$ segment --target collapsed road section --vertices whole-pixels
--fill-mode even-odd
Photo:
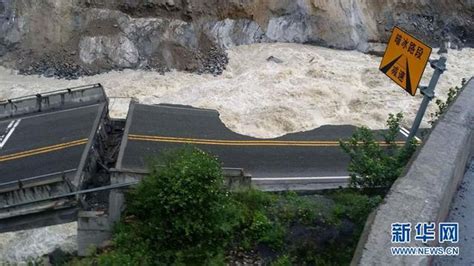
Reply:
[[[81,189],[82,184],[93,175],[99,161],[100,151],[103,147],[101,137],[108,111],[107,98],[101,84],[87,86],[79,87],[0,102],[0,232],[9,231],[72,221],[76,219],[77,205],[79,198],[70,193]]]
[[[152,156],[158,155],[163,151],[185,145],[194,145],[218,157],[223,164],[224,170],[235,169],[244,169],[246,175],[252,176],[252,184],[265,190],[310,189],[318,189],[335,188],[346,185],[349,179],[347,169],[349,158],[339,147],[339,140],[349,138],[356,128],[352,126],[324,126],[311,131],[289,134],[275,139],[258,139],[238,134],[228,129],[222,122],[217,111],[176,105],[144,105],[131,102],[116,168],[116,172],[127,173],[146,173],[148,162]],[[400,133],[399,139],[404,139]]]
[[[339,140],[349,138],[355,130],[354,126],[324,126],[310,131],[295,133],[272,139],[258,139],[232,132],[221,122],[218,111],[177,105],[145,105],[131,102],[126,121],[112,120],[108,117],[108,100],[102,86],[98,84],[58,91],[0,102],[0,232],[10,231],[75,221],[79,210],[107,210],[112,220],[118,219],[123,203],[123,189],[140,181],[148,172],[148,162],[166,150],[186,145],[193,145],[218,157],[222,161],[226,185],[232,189],[252,185],[266,191],[331,189],[347,185],[349,180],[347,169],[349,158],[339,147]],[[400,133],[398,143],[404,143],[404,136]]]

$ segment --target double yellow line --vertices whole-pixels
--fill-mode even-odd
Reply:
[[[307,147],[335,147],[339,146],[339,141],[302,141],[256,140],[225,140],[207,139],[187,138],[169,137],[159,136],[139,135],[130,134],[128,140],[154,142],[176,143],[191,144],[208,145],[229,146],[284,146]],[[2,162],[19,159],[36,155],[47,153],[77,146],[85,145],[89,139],[86,138],[77,140],[30,150],[7,155],[0,156],[0,162]],[[389,146],[385,142],[381,141],[378,143],[382,146]],[[396,145],[403,145],[405,141],[396,141]]]
[[[0,162],[3,162],[18,159],[36,155],[47,153],[64,149],[77,146],[86,144],[88,140],[89,139],[85,138],[83,139],[77,140],[65,143],[58,144],[44,147],[30,150],[16,153],[7,155],[0,156]]]
[[[129,140],[140,141],[156,142],[179,143],[192,144],[209,145],[232,146],[285,146],[308,147],[334,147],[339,146],[339,141],[300,141],[258,140],[226,140],[206,139],[188,138],[168,137],[160,136],[138,135],[130,134],[128,138]],[[382,146],[387,146],[389,145],[382,141],[378,143]],[[402,141],[397,141],[396,144],[398,145],[402,145],[406,142]]]

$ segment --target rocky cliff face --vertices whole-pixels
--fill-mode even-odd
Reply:
[[[0,55],[4,64],[9,64],[27,73],[42,73],[73,78],[79,75],[96,73],[114,68],[153,68],[163,70],[171,68],[219,74],[226,63],[225,49],[232,46],[260,42],[284,42],[311,43],[337,48],[367,51],[372,44],[386,41],[393,26],[400,26],[432,44],[436,44],[441,35],[449,35],[455,45],[474,45],[474,0],[468,0],[247,0],[89,0],[0,0]]]

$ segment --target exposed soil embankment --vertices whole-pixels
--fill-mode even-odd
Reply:
[[[44,1],[22,0],[0,0],[0,55],[2,64],[19,69],[24,74],[39,74],[69,78],[74,78],[116,69],[132,68],[153,69],[161,72],[171,69],[185,70],[201,73],[221,74],[228,60],[224,50],[237,45],[265,42],[285,42],[310,43],[337,48],[370,51],[375,44],[386,41],[393,26],[398,25],[411,32],[433,45],[437,45],[441,37],[448,36],[455,47],[474,44],[472,33],[474,29],[474,4],[470,1],[425,0],[409,2],[405,1],[319,0],[255,0],[251,1],[235,0],[213,0],[209,1],[185,0],[114,1],[110,0],[52,0]]]

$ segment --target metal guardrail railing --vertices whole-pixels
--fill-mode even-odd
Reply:
[[[0,210],[10,209],[11,208],[24,206],[29,204],[33,204],[47,201],[56,200],[69,197],[107,190],[122,188],[132,186],[137,184],[141,181],[135,181],[115,184],[89,189],[81,190],[54,196],[44,198],[35,200],[27,201],[0,207]],[[223,168],[224,175],[229,177],[244,176],[244,171],[240,168]],[[21,180],[12,182],[11,183],[21,182],[27,180],[37,180],[41,178],[45,178],[60,174],[75,172],[78,169],[73,169],[63,172],[40,176]],[[140,173],[140,174],[144,175],[148,174],[147,170]]]
[[[42,175],[17,180],[0,184],[0,193],[3,193],[16,190],[40,185],[44,185],[54,183],[61,182],[65,180],[69,174],[74,174],[78,169],[69,169],[69,170]]]
[[[73,108],[74,107],[88,105],[103,102],[107,102],[107,97],[101,84],[95,84],[91,85],[88,85],[53,91],[26,96],[0,101],[0,119],[2,119],[34,113],[52,110]]]
[[[49,197],[35,200],[27,201],[9,205],[7,205],[0,207],[0,210],[8,209],[16,207],[19,207],[27,205],[32,204],[48,201],[61,199],[74,196],[86,194],[95,192],[115,189],[120,188],[127,187],[135,185],[139,183],[139,181],[134,181],[136,182],[131,182],[115,184],[95,188],[76,191],[59,195]]]

